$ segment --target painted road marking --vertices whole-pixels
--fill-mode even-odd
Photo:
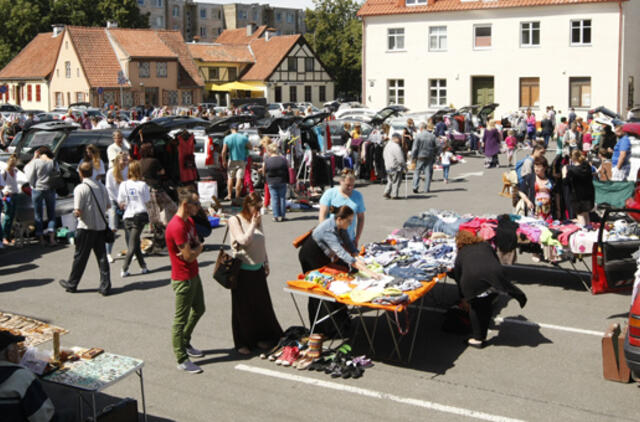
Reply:
[[[594,336],[600,337],[604,336],[604,332],[557,325],[542,323],[538,323],[531,321],[518,319],[510,317],[505,318],[497,317],[493,321],[503,323],[510,323],[529,326],[554,330]],[[422,309],[428,311],[441,313],[445,313],[447,310],[440,308],[427,306],[423,306]]]
[[[428,401],[410,398],[407,398],[363,388],[327,381],[280,372],[268,369],[241,364],[237,364],[234,369],[253,373],[324,388],[345,392],[382,400],[392,401],[397,403],[419,407],[450,414],[476,419],[494,422],[522,422],[522,420],[505,417],[453,406],[445,405]]]
[[[459,175],[458,175],[454,178],[455,180],[462,179],[466,178],[470,176],[475,176],[480,177],[484,175],[484,172],[482,171],[478,172],[473,172],[463,173]]]

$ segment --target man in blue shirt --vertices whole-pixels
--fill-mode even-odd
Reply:
[[[612,157],[612,180],[617,181],[625,181],[629,175],[630,169],[630,160],[631,145],[629,137],[624,133],[622,124],[621,123],[615,126],[615,133],[619,138],[614,148],[614,151]]]
[[[248,153],[250,146],[247,135],[237,133],[238,125],[234,123],[231,127],[231,133],[225,137],[223,143],[222,156],[223,166],[227,166],[227,173],[228,177],[227,186],[227,195],[224,200],[231,200],[232,196],[232,190],[235,178],[235,198],[239,199],[241,195],[245,170],[248,158]]]
[[[320,200],[320,205],[319,222],[321,223],[330,216],[330,207],[334,207],[337,209],[344,205],[348,206],[353,210],[356,215],[348,229],[348,232],[352,240],[357,247],[363,230],[365,217],[364,214],[366,210],[362,194],[354,189],[355,185],[355,177],[352,170],[344,169],[342,173],[340,185],[325,191]]]

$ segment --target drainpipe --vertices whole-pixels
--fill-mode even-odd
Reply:
[[[622,53],[623,31],[623,13],[622,0],[618,0],[619,12],[619,29],[618,62],[617,89],[617,113],[621,114],[621,98],[622,61]]]
[[[367,106],[366,85],[366,38],[365,19],[366,18],[362,17],[362,79],[361,84],[362,88],[361,93],[361,102]]]

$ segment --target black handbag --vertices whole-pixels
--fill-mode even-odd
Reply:
[[[105,243],[114,243],[115,239],[115,234],[110,228],[108,223],[102,210],[95,194],[92,189],[89,185],[86,186],[88,186],[93,197],[95,201],[101,216],[106,226],[106,228],[104,231]]]
[[[234,257],[221,248],[218,255],[214,269],[213,278],[223,287],[227,289],[233,289],[237,286],[238,276],[242,262],[239,258]],[[227,228],[222,243],[224,247],[229,230],[229,224],[227,224]],[[242,224],[238,218],[238,220],[242,230]]]

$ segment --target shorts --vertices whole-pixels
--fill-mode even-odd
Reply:
[[[246,163],[245,161],[241,161],[229,161],[228,166],[227,173],[229,178],[236,178],[240,179],[244,178]]]

